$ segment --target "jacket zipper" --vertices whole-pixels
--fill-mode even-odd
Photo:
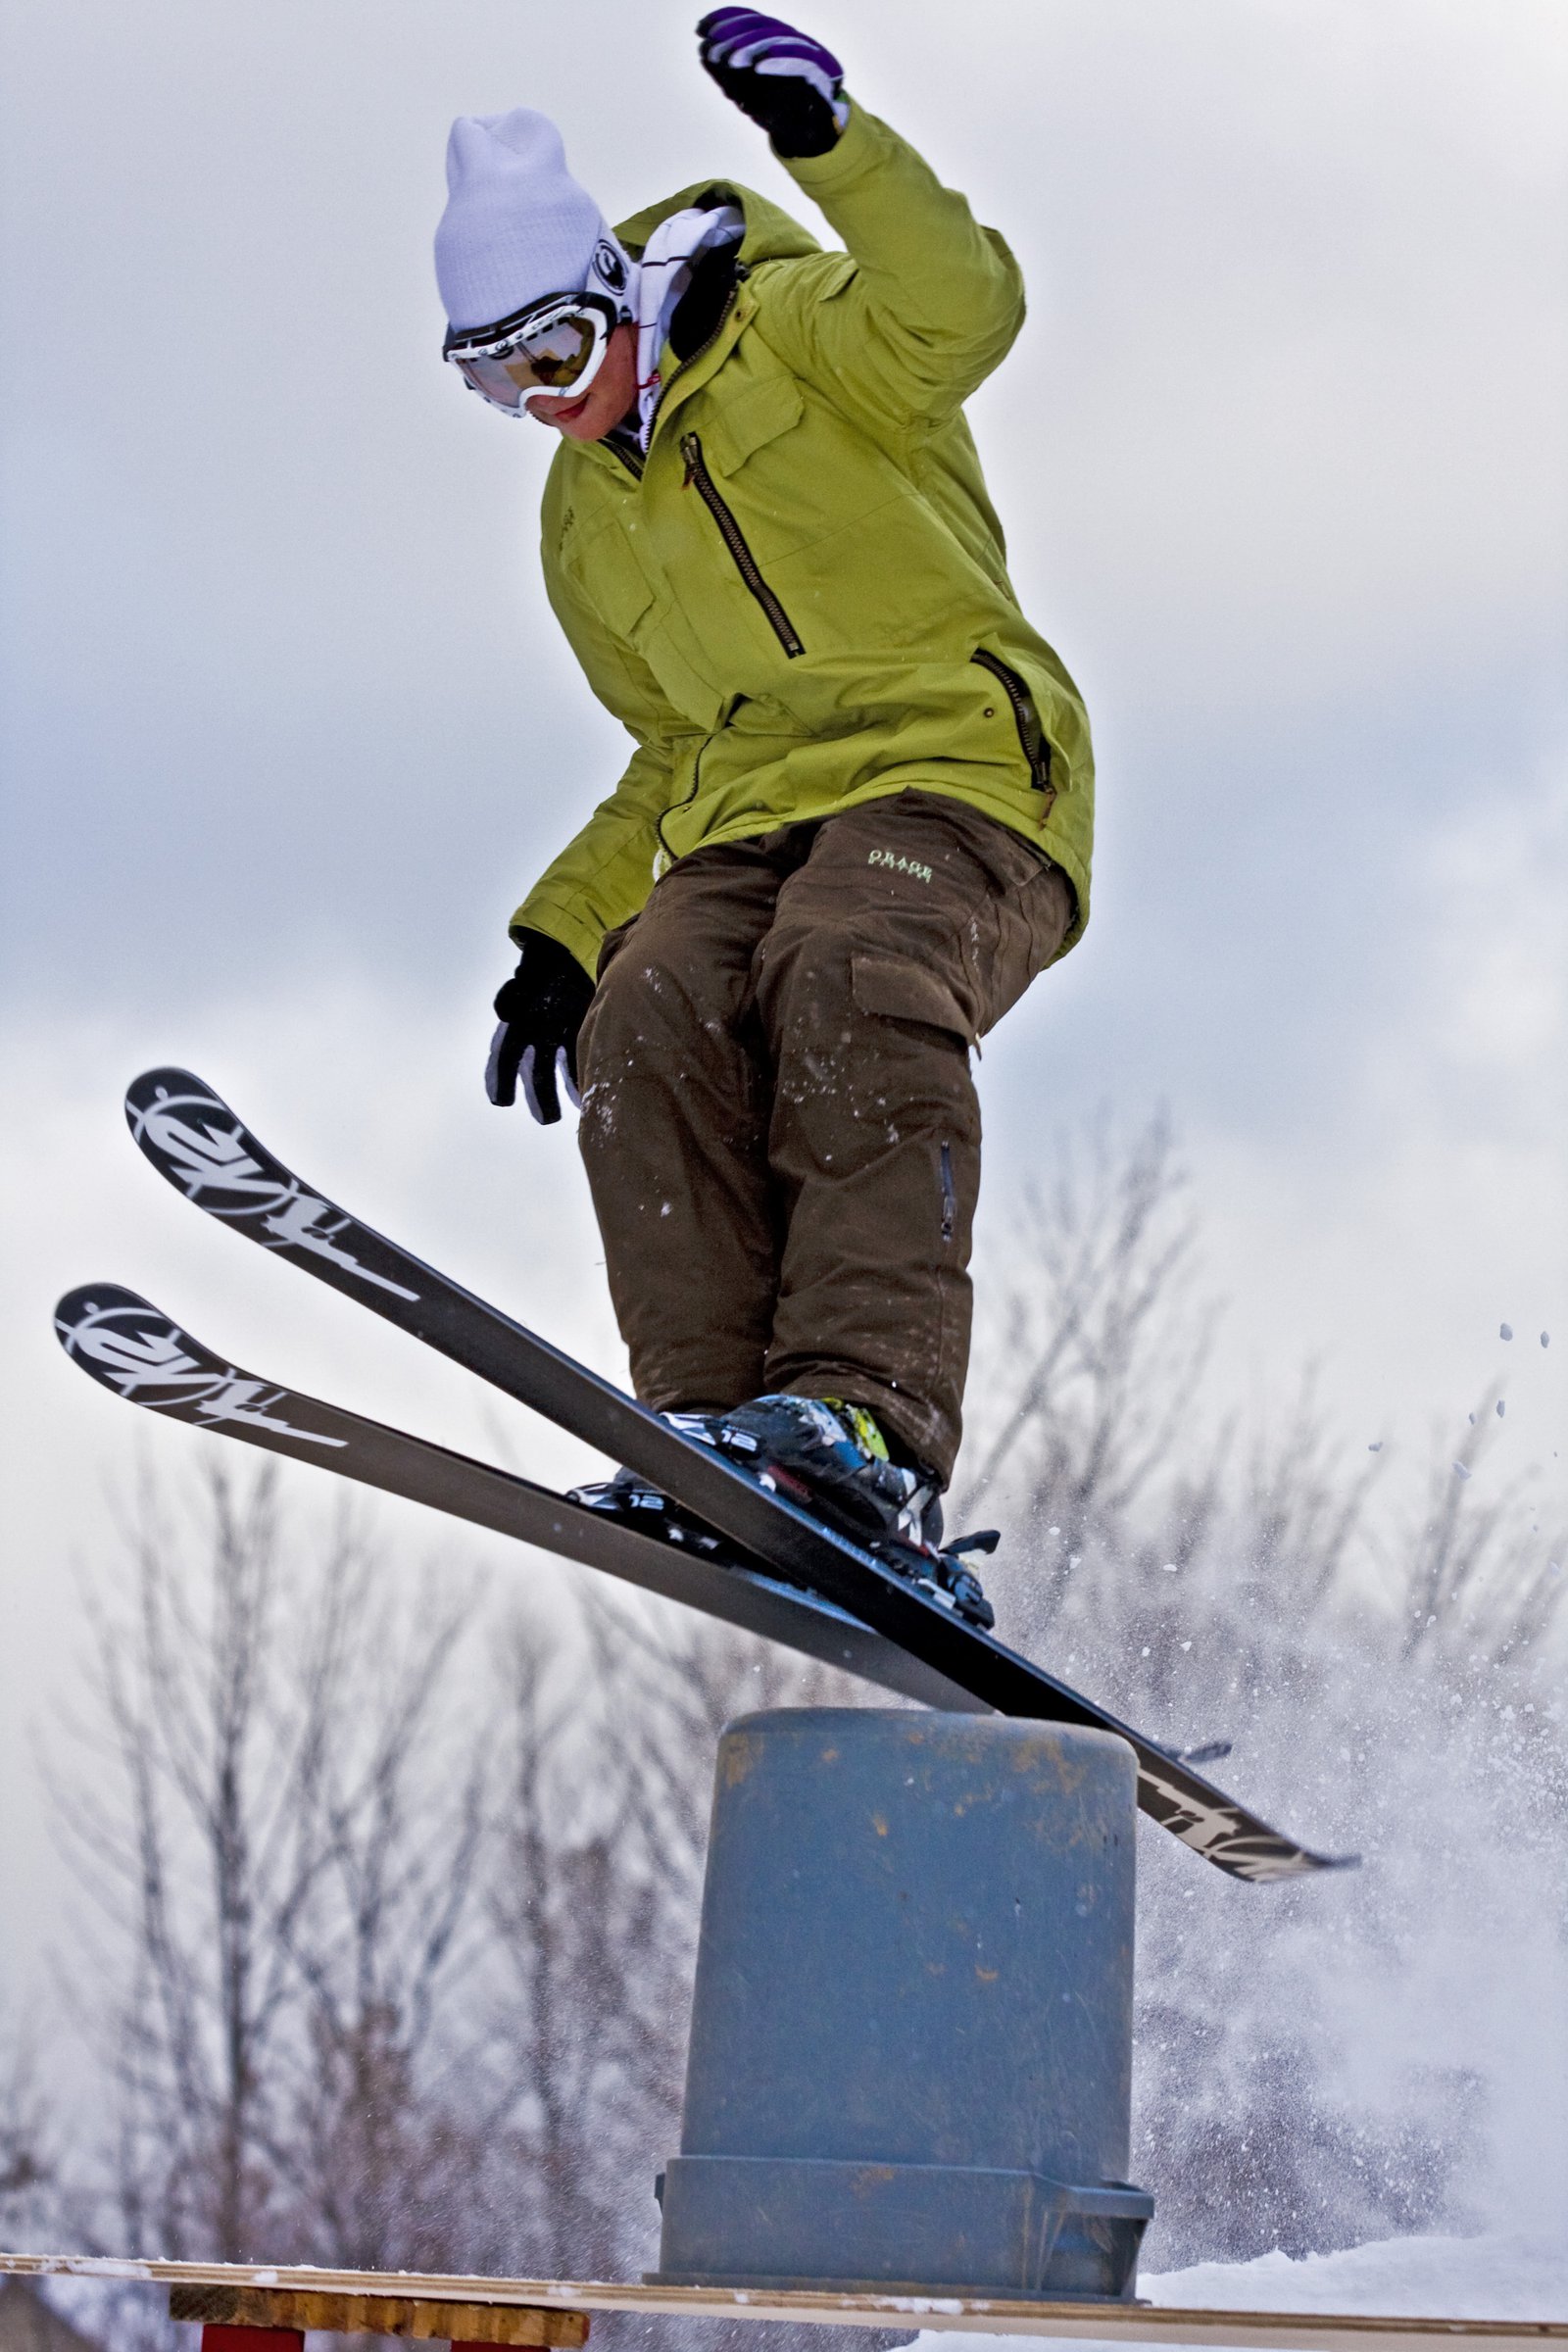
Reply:
[[[657,816],[655,828],[660,850],[674,862],[675,855],[665,837],[663,827],[667,817],[691,806],[699,793],[702,760],[706,748],[706,744],[699,748],[694,758],[693,780],[690,790],[679,802],[673,803]]]
[[[942,1214],[941,1237],[944,1244],[951,1243],[954,1236],[956,1207],[953,1171],[951,1142],[943,1141],[940,1147],[940,1162],[942,1197]]]
[[[671,383],[684,371],[702,358],[717,339],[734,309],[740,288],[750,273],[748,265],[737,264],[734,282],[713,328],[699,347],[677,366],[667,383],[662,386],[655,411],[655,419]],[[638,482],[643,478],[646,461],[641,450],[631,451],[612,436],[607,437],[607,444]]]
[[[662,386],[656,408],[656,416],[669,389],[679,376],[702,359],[717,340],[735,307],[741,287],[750,275],[750,267],[738,261],[732,286],[711,331],[697,348],[678,364],[667,382]]]
[[[717,526],[747,589],[761,608],[788,659],[800,658],[806,650],[777,596],[766,583],[734,515],[707,468],[699,436],[688,432],[679,443],[685,466],[684,487],[696,486]]]
[[[1051,793],[1051,744],[1044,734],[1036,708],[1022,679],[997,656],[981,648],[971,656],[971,662],[981,666],[997,678],[1008,697],[1021,746],[1030,768],[1035,790]]]

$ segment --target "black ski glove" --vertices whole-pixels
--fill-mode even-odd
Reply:
[[[558,1067],[562,1069],[568,1095],[574,1105],[580,1102],[576,1065],[576,1037],[594,992],[594,984],[575,957],[548,935],[529,930],[521,934],[518,969],[498,991],[493,1005],[501,1020],[493,1039],[484,1079],[490,1102],[505,1107],[514,1103],[519,1071],[529,1111],[540,1124],[558,1123],[562,1115],[557,1086]]]
[[[840,62],[826,47],[775,18],[745,7],[721,7],[707,14],[698,24],[701,64],[734,104],[767,132],[776,153],[786,159],[825,155],[834,145],[848,118]]]

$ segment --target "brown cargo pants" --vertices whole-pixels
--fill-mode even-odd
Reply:
[[[1074,893],[1063,873],[1009,829],[950,798],[906,790],[824,820],[689,854],[660,879],[640,915],[607,938],[580,1044],[581,1144],[637,1396],[657,1409],[730,1405],[766,1391],[837,1396],[869,1406],[894,1441],[947,1483],[957,1450],[972,1318],[968,1263],[980,1170],[980,1121],[968,1053],[1055,954],[1071,918]]]

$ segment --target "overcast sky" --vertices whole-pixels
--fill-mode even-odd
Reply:
[[[852,92],[910,135],[1016,247],[1031,288],[1029,324],[972,413],[1026,606],[1084,686],[1100,746],[1102,826],[1092,931],[988,1047],[981,1078],[991,1151],[981,1248],[1004,1262],[1024,1173],[1055,1130],[1104,1103],[1129,1124],[1168,1102],[1197,1173],[1214,1282],[1233,1298],[1220,1376],[1239,1396],[1284,1387],[1312,1353],[1348,1448],[1386,1437],[1418,1454],[1499,1370],[1514,1380],[1500,1474],[1535,1454],[1561,1491],[1568,984],[1565,626],[1568,371],[1568,18],[1552,0],[830,0],[808,19],[844,56]],[[11,11],[4,155],[5,1300],[0,1351],[10,1452],[0,1777],[24,1791],[33,1731],[76,1654],[69,1564],[102,1546],[102,1484],[131,1459],[133,1420],[57,1359],[47,1310],[64,1286],[99,1273],[143,1289],[241,1361],[473,1446],[498,1442],[456,1375],[191,1215],[139,1165],[119,1122],[122,1082],[154,1058],[194,1062],[310,1175],[612,1371],[619,1368],[572,1143],[488,1109],[477,1079],[511,906],[619,771],[623,740],[575,675],[538,585],[535,515],[550,441],[482,410],[442,367],[430,249],[450,117],[530,103],[562,122],[572,166],[615,218],[710,172],[741,177],[822,224],[695,66],[686,9],[658,2],[246,0],[64,0]],[[32,1885],[35,1810],[0,1807],[0,1885]],[[519,1460],[564,1469],[563,1453],[514,1422]],[[185,1462],[199,1440],[152,1428],[157,1459]]]

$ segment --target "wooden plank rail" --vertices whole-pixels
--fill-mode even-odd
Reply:
[[[266,2287],[232,2283],[172,2283],[168,2294],[171,2320],[211,2326],[439,2339],[466,2345],[563,2347],[578,2352],[589,2334],[589,2313],[579,2310],[432,2299],[375,2292]]]
[[[550,2281],[91,2257],[0,2254],[0,2275],[133,2280],[180,2292],[195,2288],[265,2289],[270,2295],[376,2300],[407,2310],[440,2306],[443,2328],[467,2342],[582,2343],[576,2337],[479,2337],[470,2328],[477,2312],[494,2324],[502,2313],[570,2317],[582,2323],[593,2311],[622,2311],[689,2318],[710,2317],[1067,2338],[1100,2343],[1213,2347],[1222,2352],[1369,2352],[1378,2341],[1396,2352],[1453,2352],[1461,2344],[1524,2352],[1526,2347],[1568,2346],[1568,2321],[1514,2321],[1279,2311],[1250,2312],[1092,2303],[1043,2303],[914,2290],[853,2294],[796,2290],[670,2287],[648,2283]],[[253,2324],[279,2328],[276,2319]]]

